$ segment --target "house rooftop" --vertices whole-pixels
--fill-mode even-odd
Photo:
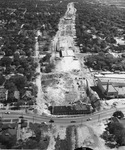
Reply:
[[[17,131],[16,129],[8,129],[8,133],[12,135],[16,135]]]
[[[8,91],[3,87],[5,86],[0,86],[0,92],[3,92],[6,91],[4,92]]]

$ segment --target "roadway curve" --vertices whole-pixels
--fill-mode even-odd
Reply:
[[[5,119],[16,119],[23,115],[24,118],[30,122],[42,123],[43,122],[49,123],[50,119],[54,120],[54,123],[52,124],[67,125],[65,126],[73,124],[72,125],[84,124],[88,123],[87,118],[90,118],[91,116],[92,120],[88,122],[93,122],[100,121],[107,118],[111,117],[114,111],[115,113],[116,109],[116,108],[111,108],[113,109],[103,110],[102,111],[87,115],[77,116],[74,117],[74,116],[57,117],[51,116],[45,116],[34,114],[29,113],[25,113],[14,111],[12,111],[11,109],[10,114],[5,114],[6,110],[2,110],[0,111],[1,115],[2,118]],[[125,107],[119,107],[121,108],[117,108],[119,111],[120,110],[125,113]],[[72,123],[71,122],[71,121],[76,121]]]

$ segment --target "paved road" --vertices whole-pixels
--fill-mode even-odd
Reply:
[[[28,114],[24,113],[15,111],[9,111],[12,113],[8,114],[3,113],[7,110],[0,110],[0,114],[3,119],[16,119],[23,115],[25,119],[31,122],[36,122],[38,123],[45,122],[49,123],[50,119],[53,119],[54,120],[54,124],[66,125],[77,124],[86,123],[87,118],[92,118],[92,121],[89,122],[98,121],[100,119],[102,119],[110,117],[115,110],[116,112],[116,109],[114,108],[112,109],[106,110],[100,111],[100,112],[89,115],[82,115],[78,117],[79,116],[75,117],[68,116],[66,117],[62,117],[58,118],[60,117],[48,116],[42,116],[34,114],[26,113]],[[68,18],[72,16],[73,18],[72,13],[75,13],[76,9],[75,11],[72,3],[70,5],[69,3],[66,14],[66,18]],[[68,31],[72,31],[72,26],[68,25],[67,26],[64,34],[71,36],[71,35],[73,33]],[[122,110],[121,111],[125,112],[125,108],[123,107],[118,109]],[[71,21],[68,20],[69,23],[69,25]],[[74,121],[72,124],[71,121]],[[68,43],[68,39],[67,37],[67,41]],[[62,32],[64,31],[62,30],[61,30]],[[38,88],[41,89],[41,87]],[[62,21],[64,21],[63,19]],[[37,53],[36,55],[38,55]]]
[[[58,118],[60,117],[48,116],[42,116],[35,114],[28,114],[20,112],[12,111],[10,111],[10,114],[5,114],[6,110],[4,110],[0,111],[0,116],[4,119],[16,119],[23,115],[24,118],[30,122],[35,122],[40,123],[44,122],[49,123],[50,119],[54,120],[54,123],[52,124],[67,125],[65,126],[69,125],[73,124],[72,125],[76,124],[74,125],[81,124],[85,124],[89,121],[85,121],[88,120],[86,119],[91,117],[92,119],[92,120],[88,122],[94,122],[108,118],[112,116],[113,112],[115,112],[116,111],[116,108],[112,108],[113,109],[104,110],[93,114],[87,115],[83,115],[75,117],[68,116],[63,118],[63,117]],[[117,108],[119,110],[120,110],[125,113],[125,107],[120,107],[122,108]],[[71,121],[76,121],[72,123],[71,122]]]

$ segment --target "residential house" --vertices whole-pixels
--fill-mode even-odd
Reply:
[[[0,66],[0,73],[4,73],[3,72],[5,69],[5,67]]]
[[[14,93],[14,98],[18,100],[20,99],[20,92],[17,90],[15,90]]]
[[[4,101],[7,100],[8,96],[8,90],[5,89],[4,86],[0,86],[0,101]]]
[[[22,98],[28,100],[26,99],[31,99],[33,97],[32,94],[31,90],[26,90],[23,96],[22,97]]]
[[[16,136],[17,134],[17,124],[12,124],[14,125],[8,124],[3,124],[1,128],[0,127],[1,131],[0,129],[0,135],[8,137]]]

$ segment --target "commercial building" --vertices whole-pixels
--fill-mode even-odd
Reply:
[[[81,105],[77,104],[78,105],[70,106],[53,106],[55,107],[50,106],[49,109],[51,112],[51,114],[56,115],[69,115],[84,114],[90,114],[91,112],[91,110],[90,105],[82,104]]]
[[[97,81],[97,85],[101,92],[103,94],[107,97],[115,98],[116,97],[125,97],[125,75],[123,74],[107,74],[103,75],[96,75]]]
[[[97,85],[102,94],[107,97],[118,97],[118,91],[117,91],[109,80],[110,79],[105,78],[107,79],[103,78],[98,78],[98,80]]]

